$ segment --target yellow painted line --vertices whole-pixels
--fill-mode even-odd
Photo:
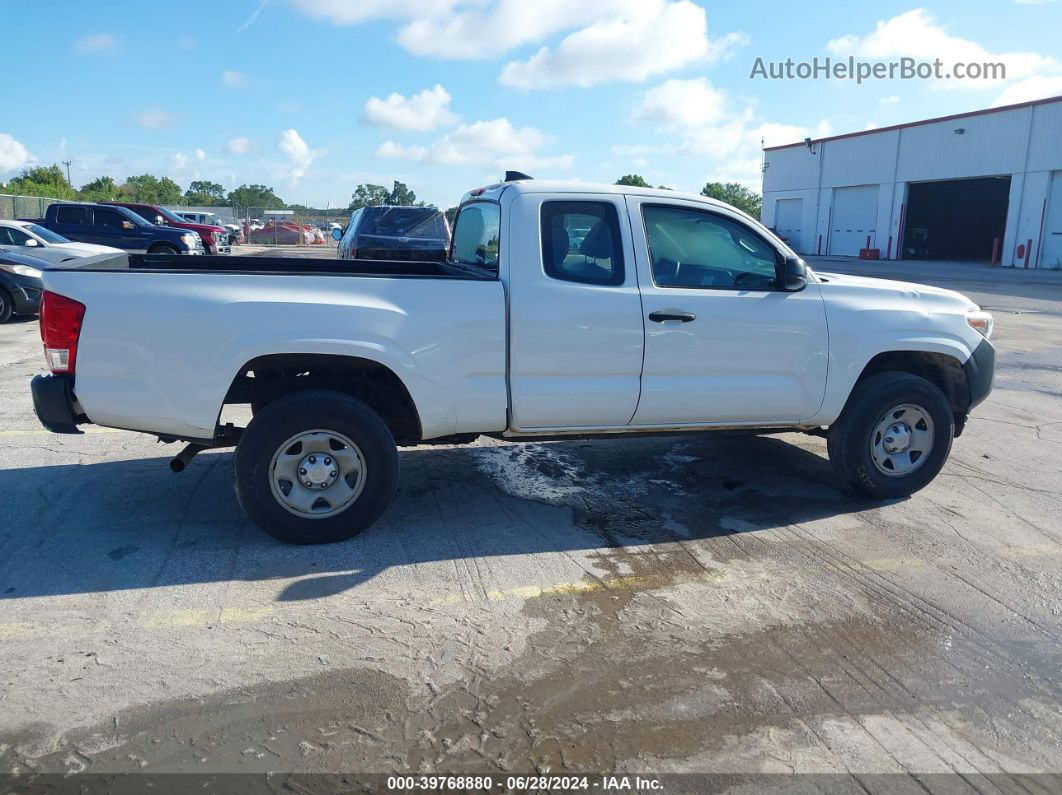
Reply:
[[[566,582],[543,586],[533,585],[487,591],[486,598],[493,602],[627,590],[651,590],[691,583],[718,583],[729,578],[721,572],[699,572],[697,573],[617,576],[587,581]],[[196,608],[155,611],[133,622],[146,629],[183,628],[198,628],[220,624],[256,623],[269,620],[282,613],[282,609],[271,606],[252,607]],[[0,640],[18,638],[49,636],[59,634],[68,635],[73,627],[70,623],[52,622],[0,622]],[[77,622],[78,626],[87,632],[97,632],[114,627],[108,622]],[[431,601],[435,605],[457,605],[466,603],[464,595],[452,594],[446,597]]]

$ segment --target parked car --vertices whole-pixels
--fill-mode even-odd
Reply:
[[[28,255],[53,263],[102,254],[123,254],[122,250],[110,246],[73,242],[40,225],[25,221],[0,220],[0,249]]]
[[[339,241],[338,254],[339,259],[362,259],[424,261],[440,261],[445,260],[450,241],[450,231],[443,213],[436,208],[397,206],[377,206],[358,209],[352,215],[345,230],[338,236],[334,230],[331,236]]]
[[[103,202],[107,205],[123,207],[133,212],[151,224],[189,230],[198,234],[207,253],[213,255],[222,255],[231,253],[227,230],[221,225],[198,223],[187,220],[176,213],[160,205],[146,204],[131,202]]]
[[[5,323],[15,315],[32,315],[38,312],[43,286],[41,279],[43,269],[48,266],[48,262],[37,258],[0,249],[0,323]]]
[[[226,269],[189,267],[183,258],[129,258],[127,269],[67,262],[45,271],[44,312],[57,320],[41,327],[51,374],[32,380],[37,417],[52,431],[71,433],[83,422],[128,429],[190,443],[171,465],[177,471],[200,449],[236,445],[234,479],[240,505],[264,531],[291,543],[319,543],[347,538],[371,526],[394,497],[398,475],[397,444],[470,441],[481,433],[516,441],[627,433],[698,432],[721,429],[825,435],[839,483],[869,498],[897,498],[922,489],[938,474],[972,410],[989,394],[993,379],[992,317],[958,292],[916,284],[815,272],[758,221],[719,201],[664,189],[523,180],[479,188],[465,196],[455,219],[451,259],[444,263],[259,257],[230,259]],[[253,417],[245,430],[219,422],[226,404],[250,404]],[[568,229],[590,229],[575,248]]]
[[[47,208],[45,217],[35,223],[72,241],[110,246],[134,253],[204,255],[203,241],[195,231],[156,225],[145,220],[141,216],[122,206],[81,203],[55,203]]]
[[[242,242],[243,233],[240,225],[234,222],[226,222],[213,213],[196,211],[173,211],[186,220],[193,223],[220,227],[225,229],[228,233],[228,241],[230,246]]]

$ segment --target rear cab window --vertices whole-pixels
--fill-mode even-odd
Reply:
[[[447,236],[445,220],[441,212],[434,208],[421,208],[389,207],[367,210],[358,230],[359,234],[395,237],[436,239],[445,240]]]
[[[456,264],[471,266],[487,270],[497,275],[499,268],[500,240],[500,206],[492,201],[473,201],[462,206],[455,220],[452,243],[452,253],[451,260]]]
[[[56,212],[56,223],[72,225],[85,224],[88,222],[88,217],[87,208],[83,206],[70,205],[72,206],[60,206]]]
[[[546,201],[541,206],[541,234],[543,267],[547,275],[555,279],[580,283],[617,286],[624,282],[623,247],[616,204],[609,202],[581,201]]]

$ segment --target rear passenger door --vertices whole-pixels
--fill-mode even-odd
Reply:
[[[92,238],[91,242],[128,250],[135,250],[143,247],[138,234],[140,227],[136,225],[123,214],[114,209],[95,208],[93,212]]]
[[[632,419],[638,402],[644,332],[630,230],[622,195],[572,194],[559,201],[528,192],[517,197],[509,207],[509,240],[502,239],[508,256],[510,323],[510,381],[513,428],[520,430],[591,427],[623,427]],[[455,234],[455,247],[462,232],[460,217]]]
[[[52,227],[55,232],[73,241],[82,242],[95,242],[92,238],[91,214],[89,208],[83,205],[70,204],[57,206]]]

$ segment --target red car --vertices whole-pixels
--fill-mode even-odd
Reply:
[[[167,226],[189,230],[197,232],[201,238],[208,254],[215,255],[232,253],[229,243],[229,231],[223,227],[189,222],[172,211],[158,205],[128,202],[103,202],[101,203],[124,207],[140,216],[151,224]]]

